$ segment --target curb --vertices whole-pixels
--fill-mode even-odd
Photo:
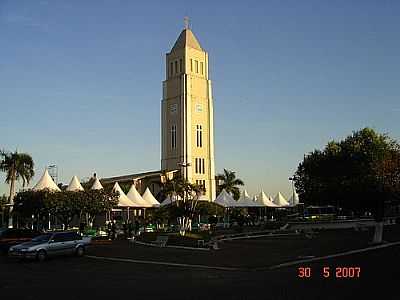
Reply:
[[[203,269],[210,269],[226,271],[239,271],[242,269],[238,268],[230,267],[215,266],[197,265],[180,263],[166,262],[149,261],[145,260],[139,260],[120,258],[106,257],[96,256],[92,256],[86,255],[85,257],[93,259],[102,260],[114,261],[118,262],[133,263],[150,264],[155,265],[160,265],[176,267],[192,268]]]
[[[400,241],[396,242],[394,242],[370,247],[353,250],[348,251],[340,253],[318,257],[306,259],[303,259],[285,263],[280,264],[269,267],[267,268],[270,270],[278,269],[280,268],[292,266],[300,264],[305,263],[313,262],[327,259],[339,257],[366,252],[379,249],[400,245]]]
[[[206,251],[210,251],[210,249],[208,248],[198,248],[194,247],[180,246],[167,245],[163,247],[161,247],[157,245],[150,243],[138,241],[134,241],[133,243],[132,241],[132,245],[136,244],[140,244],[141,245],[154,247],[161,248],[171,248],[178,249],[191,250]]]

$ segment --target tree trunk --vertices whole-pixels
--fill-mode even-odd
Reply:
[[[9,228],[13,228],[13,217],[12,219],[13,207],[14,201],[13,201],[15,194],[15,186],[16,176],[16,172],[15,168],[12,172],[10,187],[10,191],[9,202],[10,206],[9,211],[9,215],[8,226]]]
[[[382,243],[383,232],[384,222],[382,221],[378,221],[380,222],[376,222],[375,227],[374,235],[372,244],[378,244]]]

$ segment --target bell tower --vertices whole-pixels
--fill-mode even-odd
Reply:
[[[211,83],[209,75],[208,53],[203,50],[197,39],[189,27],[187,19],[185,17],[185,27],[176,41],[170,52],[166,54],[166,64],[165,81],[163,81],[163,98],[161,102],[161,124],[162,132],[161,167],[162,171],[180,170],[182,175],[190,182],[204,186],[207,199],[214,201],[216,196],[214,159],[213,106]]]

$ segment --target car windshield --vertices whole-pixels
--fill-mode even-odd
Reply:
[[[50,233],[42,235],[36,237],[31,240],[34,242],[48,242],[52,235],[53,234]]]

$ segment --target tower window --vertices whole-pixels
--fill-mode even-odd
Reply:
[[[171,148],[174,149],[176,148],[176,125],[172,125],[171,128]]]
[[[205,159],[203,158],[195,158],[195,173],[198,174],[205,174]]]
[[[173,74],[173,62],[171,62],[170,65],[170,76],[174,75]]]
[[[193,72],[193,61],[194,60],[190,59],[190,71]]]
[[[202,76],[203,74],[203,62],[200,62],[200,72]]]
[[[175,61],[175,74],[178,73],[178,61]]]
[[[196,141],[197,147],[202,147],[202,125],[196,125]]]
[[[179,63],[180,67],[179,66],[180,72],[181,74],[183,70],[183,62],[181,58],[179,62],[181,63]]]
[[[198,67],[198,62],[199,61],[195,60],[195,72],[198,73],[199,72]]]

